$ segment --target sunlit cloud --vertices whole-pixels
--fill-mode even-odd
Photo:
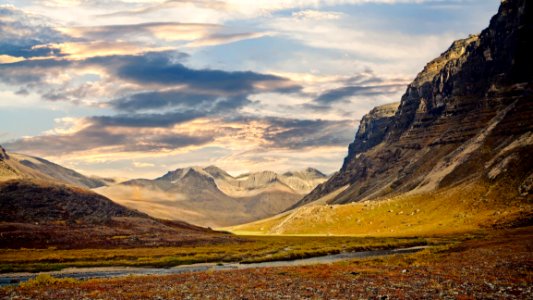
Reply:
[[[305,10],[292,13],[292,16],[299,19],[303,19],[322,20],[333,20],[341,18],[344,14],[337,12],[331,12],[325,11],[311,10],[307,9],[309,10]]]
[[[0,128],[0,142],[10,150],[43,156],[89,174],[155,176],[176,167],[214,164],[235,173],[268,169],[278,171],[313,166],[330,173],[340,166],[362,115],[374,106],[399,100],[407,85],[426,62],[439,54],[455,39],[483,28],[496,5],[480,0],[448,2],[444,0],[327,0],[306,1],[236,0],[142,0],[16,1],[11,5],[0,5],[0,108],[22,114],[33,109],[39,110],[28,126],[19,126],[15,117],[4,118],[10,123]]]
[[[0,64],[7,64],[17,62],[24,60],[26,59],[22,57],[18,57],[7,55],[0,55]]]
[[[164,51],[172,49],[168,47],[145,47],[127,42],[112,42],[96,41],[94,42],[72,42],[34,46],[33,49],[39,49],[44,48],[57,50],[56,53],[64,58],[72,59],[76,60],[98,56],[125,55],[133,55],[153,51]]]

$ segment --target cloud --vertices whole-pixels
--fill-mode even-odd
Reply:
[[[331,109],[334,104],[352,102],[356,99],[360,100],[363,98],[381,98],[396,95],[404,90],[410,81],[408,78],[392,78],[381,75],[377,75],[371,68],[367,67],[360,72],[350,76],[337,79],[336,86],[321,91],[312,103],[307,103],[306,107],[319,111]]]
[[[448,30],[419,32],[411,28],[416,26],[415,21],[402,14],[394,18],[378,19],[384,15],[383,11],[390,13],[393,9],[379,9],[366,7],[360,11],[350,12],[350,18],[331,19],[327,22],[320,22],[320,26],[316,26],[318,21],[311,18],[298,18],[290,16],[278,16],[267,23],[266,30],[276,32],[278,37],[284,37],[300,45],[304,45],[322,53],[337,52],[337,58],[346,57],[347,62],[359,62],[371,66],[377,71],[391,74],[395,73],[404,76],[408,74],[415,74],[425,63],[441,53],[451,42],[462,34]],[[341,69],[339,73],[346,71]]]
[[[190,23],[168,22],[150,22],[146,23],[111,25],[92,26],[76,27],[63,27],[58,29],[64,34],[76,39],[79,48],[84,44],[88,44],[87,48],[92,44],[121,44],[117,41],[127,40],[130,45],[140,48],[174,47],[177,45],[182,45],[186,47],[198,47],[219,45],[271,35],[273,34],[269,32],[257,32],[243,31],[239,29],[212,23]]]
[[[302,11],[294,12],[293,11],[292,16],[299,19],[303,19],[322,20],[332,20],[339,19],[344,14],[337,12],[320,11],[316,10],[304,10]]]
[[[267,118],[269,125],[265,131],[265,140],[270,142],[271,146],[275,148],[302,149],[310,147],[337,146],[346,145],[353,140],[353,132],[354,122],[351,120],[343,120],[335,121],[315,119],[317,120],[277,118]]]
[[[98,116],[90,117],[90,119],[102,126],[135,127],[133,128],[150,127],[169,127],[176,124],[181,123],[205,116],[206,112],[201,112],[191,110],[185,111],[162,113],[154,113],[150,114],[146,113],[142,114],[121,114],[110,116]]]
[[[123,134],[110,132],[98,126],[89,126],[74,133],[64,134],[51,134],[39,136],[23,138],[13,142],[6,143],[6,148],[15,151],[30,153],[34,153],[37,155],[58,155],[91,149],[105,146],[110,147],[124,144],[127,140],[127,136]]]
[[[51,131],[43,135],[23,138],[6,144],[7,148],[13,151],[30,152],[36,155],[53,156],[89,156],[99,153],[119,157],[121,153],[139,153],[140,157],[150,157],[154,152],[171,151],[193,147],[221,147],[238,151],[246,149],[277,149],[298,150],[316,147],[344,146],[352,140],[354,122],[350,120],[335,121],[262,117],[255,116],[245,117],[241,116],[205,119],[197,119],[184,113],[169,113],[167,114],[152,114],[90,117],[76,120],[67,120],[72,127]]]
[[[159,53],[152,53],[139,56],[135,56],[125,57],[122,62],[117,64],[117,68],[109,69],[116,74],[120,78],[140,84],[156,84],[162,86],[170,86],[185,85],[192,89],[206,90],[211,91],[221,92],[225,94],[235,94],[250,93],[262,91],[268,91],[289,92],[298,90],[300,87],[284,78],[267,74],[263,74],[250,71],[227,71],[206,69],[198,70],[189,68],[179,62],[175,62],[166,55]]]
[[[150,22],[146,23],[109,25],[94,26],[74,27],[65,27],[58,29],[69,36],[89,41],[92,40],[99,40],[112,41],[126,39],[136,41],[148,38],[156,38],[169,41],[177,41],[182,40],[187,41],[199,39],[212,33],[222,29],[221,25],[206,23],[190,23],[168,22]]]
[[[12,63],[25,60],[25,58],[23,57],[19,57],[7,55],[0,55],[0,64],[5,64]]]
[[[217,33],[209,35],[204,38],[196,40],[186,44],[187,47],[201,47],[219,45],[236,42],[238,41],[259,38],[267,36],[274,35],[274,33],[270,32],[249,32],[245,33]]]
[[[58,60],[48,59],[46,60],[27,60],[10,63],[0,64],[0,81],[10,84],[22,86],[25,84],[31,84],[32,87],[38,87],[34,84],[42,83],[46,77],[56,76],[73,63],[65,60]]]
[[[136,168],[146,168],[155,167],[155,164],[150,163],[140,162],[139,162],[136,161],[131,164]]]
[[[218,10],[226,11],[228,7],[224,1],[212,0],[168,0],[160,3],[150,5],[138,8],[124,10],[111,13],[103,14],[99,16],[101,17],[129,16],[141,15],[159,11],[160,10],[166,10],[176,8],[181,8],[188,5],[195,6],[199,8]]]
[[[56,101],[63,100],[78,103],[96,98],[101,102],[111,101],[110,106],[116,109],[128,111],[172,107],[186,107],[198,106],[198,100],[212,110],[222,110],[235,109],[251,102],[246,99],[248,95],[262,92],[289,93],[297,92],[302,88],[287,78],[249,71],[227,71],[207,69],[192,69],[181,63],[188,55],[173,51],[160,51],[129,55],[113,55],[93,57],[76,60],[58,59],[25,60],[7,64],[0,64],[0,81],[17,86],[25,90],[38,92],[44,99]]]
[[[174,49],[178,46],[189,47],[199,47],[225,44],[247,39],[256,38],[271,34],[267,32],[251,32],[212,23],[190,22],[146,22],[127,24],[123,24],[84,26],[63,26],[53,22],[48,18],[19,9],[9,5],[0,5],[0,31],[2,35],[0,42],[0,55],[26,58],[67,56],[74,59],[108,55],[131,54],[168,49]]]
[[[175,133],[169,130],[164,131],[145,127],[141,128],[119,127],[128,125],[127,122],[115,122],[110,124],[109,120],[94,117],[84,121],[90,123],[76,132],[46,134],[33,137],[27,137],[5,144],[6,148],[15,151],[30,153],[37,155],[50,156],[56,156],[69,155],[79,153],[83,154],[100,152],[112,154],[134,152],[155,152],[167,149],[185,148],[191,146],[196,146],[203,145],[214,140],[214,136],[209,134],[205,135],[180,133]]]
[[[387,95],[392,95],[397,93],[401,89],[405,88],[405,84],[388,84],[384,85],[377,85],[355,86],[347,86],[326,91],[314,100],[316,102],[323,105],[331,104],[337,102],[344,101],[351,97],[356,96],[364,96]]]
[[[48,49],[41,56],[47,57],[60,56],[64,59],[74,60],[78,60],[86,58],[119,55],[137,55],[148,52],[154,52],[168,50],[168,47],[146,46],[137,44],[132,42],[118,41],[109,42],[107,41],[89,41],[85,42],[73,42],[57,43],[35,46],[32,48],[33,50]]]
[[[214,19],[232,19],[255,18],[261,16],[269,15],[280,11],[322,7],[344,4],[346,5],[350,4],[355,5],[373,3],[389,4],[404,3],[420,3],[429,1],[427,0],[345,0],[341,1],[337,0],[317,0],[313,1],[291,0],[280,1],[264,0],[256,0],[252,1],[246,0],[170,0],[166,1],[161,1],[155,4],[149,3],[133,8],[125,8],[112,13],[108,13],[100,15],[102,17],[145,17],[151,15],[160,15],[165,12],[170,13],[175,13],[186,18],[190,16],[180,14],[180,12],[194,12],[197,16],[202,18],[209,16]]]
[[[184,89],[182,90],[158,91],[143,92],[131,95],[111,101],[111,105],[117,110],[131,112],[143,110],[162,110],[171,108],[183,111],[190,110],[204,115],[211,114],[218,114],[238,109],[252,103],[246,96],[231,96],[227,97],[198,91],[191,91]]]
[[[26,58],[42,56],[50,56],[55,55],[54,49],[43,47],[37,47],[35,46],[56,42],[62,42],[70,39],[54,29],[54,24],[48,19],[44,17],[27,13],[11,5],[0,5],[0,55],[6,55],[16,57],[22,57]]]

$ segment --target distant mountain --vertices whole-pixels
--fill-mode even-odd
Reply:
[[[377,107],[364,116],[341,169],[326,182],[319,185],[285,213],[263,221],[237,227],[237,230],[292,234],[360,234],[383,235],[448,233],[504,224],[532,224],[533,214],[533,2],[528,0],[502,0],[498,13],[491,19],[489,27],[477,35],[453,42],[449,49],[427,64],[408,87],[400,102]]]
[[[94,188],[104,186],[108,184],[107,180],[88,177],[70,169],[61,166],[41,158],[15,153],[7,154],[4,148],[0,147],[0,181],[18,178],[43,179],[85,188]]]
[[[311,190],[318,184],[325,181],[328,177],[319,171],[311,168],[305,170],[283,174],[267,171],[245,174],[235,177],[215,166],[204,167],[193,167],[178,169],[153,180],[143,179],[137,179],[124,182],[120,184],[94,189],[98,192],[122,204],[161,218],[183,220],[197,225],[214,227],[225,226],[251,221],[270,216],[280,212],[297,202],[303,195]]]
[[[0,248],[16,248],[20,247],[45,248],[49,247],[70,248],[103,248],[121,246],[153,246],[176,245],[206,241],[224,240],[223,235],[179,221],[167,221],[154,218],[144,213],[129,209],[85,188],[73,185],[85,185],[95,183],[77,173],[41,159],[15,154],[8,153],[0,146]]]

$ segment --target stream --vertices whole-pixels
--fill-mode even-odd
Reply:
[[[348,252],[301,259],[244,264],[240,263],[203,263],[187,265],[182,265],[169,268],[116,267],[66,268],[62,270],[58,271],[35,273],[0,273],[0,287],[11,285],[15,285],[33,278],[40,274],[47,274],[59,278],[73,278],[81,280],[96,278],[108,278],[132,275],[161,275],[178,274],[195,272],[212,271],[235,270],[239,269],[260,268],[295,266],[332,263],[355,258],[361,258],[418,252],[428,247],[426,246],[416,246],[418,247],[403,248],[388,250],[379,250],[356,252]]]

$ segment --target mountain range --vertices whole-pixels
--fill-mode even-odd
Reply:
[[[161,220],[123,206],[88,189],[89,187],[100,186],[104,183],[42,159],[24,155],[8,153],[0,146],[0,248],[39,248],[46,247],[73,248],[96,248],[144,246],[165,246],[207,242],[226,241],[226,235],[178,221]]]
[[[160,177],[152,180],[146,179],[136,179],[113,185],[97,188],[95,191],[112,199],[117,202],[161,218],[176,220],[182,220],[196,225],[213,227],[228,226],[265,218],[281,212],[294,204],[317,185],[325,181],[328,177],[316,169],[308,168],[301,171],[288,172],[281,174],[269,171],[244,174],[235,177],[215,166],[209,166],[204,168],[200,167],[181,168],[167,173]]]
[[[224,235],[189,224],[214,227],[229,226],[230,231],[259,234],[406,235],[429,235],[471,231],[486,227],[515,226],[532,223],[533,217],[533,44],[533,14],[530,2],[524,0],[502,1],[499,11],[481,33],[453,42],[449,49],[427,64],[408,87],[400,102],[378,106],[363,117],[341,169],[329,178],[315,169],[279,174],[267,171],[233,176],[215,166],[180,168],[155,179],[135,179],[120,183],[105,179],[88,177],[40,158],[6,152],[0,146],[0,246],[65,245],[76,242],[76,236],[86,236],[85,245],[163,245],[195,240],[223,239]]]
[[[427,64],[408,87],[400,102],[377,107],[363,117],[353,143],[349,144],[348,154],[341,169],[326,182],[321,184],[286,212],[270,219],[239,227],[234,230],[289,234],[301,233],[368,234],[423,234],[476,229],[482,226],[496,226],[508,222],[531,222],[533,214],[533,58],[533,13],[529,1],[502,1],[498,13],[491,19],[489,27],[480,33],[455,42],[437,58]]]

